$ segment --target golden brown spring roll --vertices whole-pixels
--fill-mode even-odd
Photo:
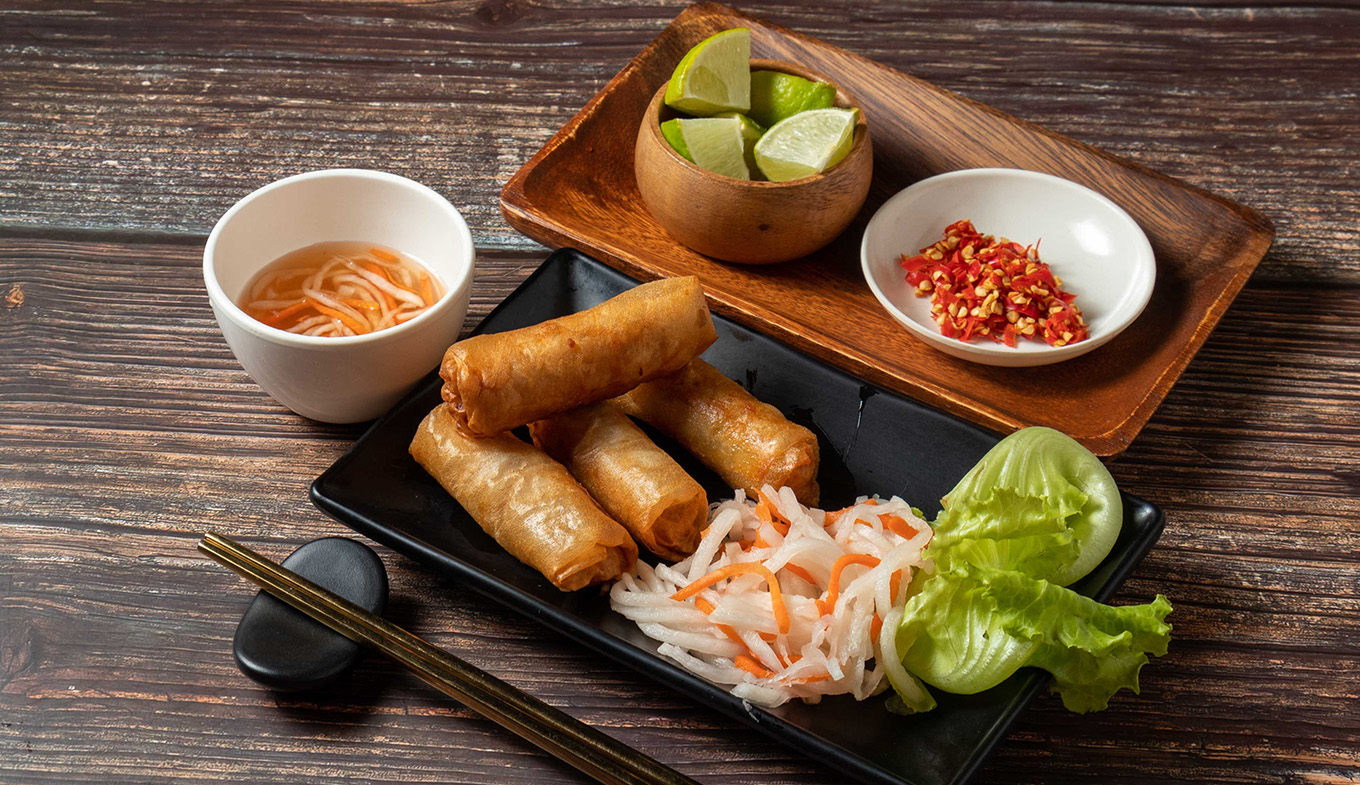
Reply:
[[[442,360],[443,395],[458,426],[470,435],[486,436],[624,393],[641,382],[674,372],[717,340],[703,292],[696,276],[661,280],[641,285],[585,311],[505,333],[474,336],[451,346]]]
[[[763,484],[791,487],[803,505],[816,505],[820,498],[816,478],[819,465],[819,448],[815,433],[786,419],[775,407],[762,402],[698,357],[679,372],[641,385],[617,400],[626,413],[642,419],[676,440],[734,488],[744,488],[752,497]]]
[[[658,555],[675,562],[692,555],[707,521],[707,496],[702,487],[660,448],[613,403],[605,402],[587,406],[530,424],[535,445],[564,465],[611,517],[623,524],[639,543]]]
[[[440,404],[423,420],[409,448],[412,455],[467,511],[485,531],[512,555],[540,572],[561,590],[572,591],[593,583],[612,580],[633,566],[638,548],[623,527],[607,515],[561,464],[508,432],[486,439],[469,438],[459,432],[447,407]]]

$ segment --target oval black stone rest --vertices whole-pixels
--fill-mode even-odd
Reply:
[[[233,642],[234,656],[240,670],[253,680],[280,691],[299,691],[315,689],[334,682],[357,663],[362,653],[361,646],[262,590],[252,602],[239,623]],[[347,538],[333,537],[311,541],[298,548],[282,562],[282,566],[374,613],[382,614],[388,597],[388,583],[384,565],[374,551],[362,543]]]

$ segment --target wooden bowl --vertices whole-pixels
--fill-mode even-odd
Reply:
[[[652,217],[681,243],[702,254],[725,261],[749,264],[775,263],[798,258],[825,246],[849,225],[865,201],[872,176],[872,144],[862,108],[855,128],[852,149],[842,161],[818,175],[786,182],[744,181],[722,176],[700,168],[674,151],[660,131],[660,123],[681,115],[664,104],[665,83],[654,94],[639,127],[634,154],[635,172],[640,193]],[[751,69],[780,71],[816,81],[832,81],[809,69],[783,61],[751,60]],[[837,86],[836,107],[860,108],[852,97]]]

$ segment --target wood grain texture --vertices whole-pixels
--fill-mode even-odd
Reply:
[[[1101,456],[1118,455],[1134,438],[1263,257],[1274,235],[1269,222],[1254,211],[1016,119],[825,43],[709,2],[687,8],[509,180],[501,194],[502,211],[511,225],[551,246],[574,246],[642,279],[697,274],[716,310],[863,379],[1004,433],[1035,424],[1056,428]],[[868,221],[888,197],[924,177],[978,167],[1016,167],[1056,175],[1093,189],[1123,208],[1144,230],[1156,256],[1157,282],[1141,318],[1099,350],[1043,369],[984,366],[936,352],[901,327],[864,283],[859,242]],[[743,234],[761,236],[758,226],[708,219],[705,208],[685,209],[687,197],[720,204],[720,197],[691,183],[679,183],[673,211],[657,198],[651,170],[636,178],[632,162],[664,172],[669,151],[659,132],[636,134],[653,142],[651,158],[629,143],[640,118],[656,109],[661,88],[684,53],[715,32],[740,26],[750,28],[754,55],[805,64],[856,96],[873,130],[873,178],[868,199],[850,231],[814,253],[770,269],[718,262],[679,241],[712,232],[703,247]],[[774,201],[761,184],[737,184],[752,201]],[[838,167],[801,187],[814,188],[848,173]],[[669,227],[692,216],[700,225],[679,234]],[[726,212],[740,215],[741,202],[732,202]],[[694,173],[674,162],[672,172]],[[648,211],[661,204],[662,220]]]
[[[230,635],[252,592],[238,579],[195,555],[194,541],[213,527],[278,558],[309,538],[348,532],[310,507],[309,482],[343,452],[359,427],[318,425],[289,414],[251,383],[220,339],[201,289],[197,246],[86,243],[0,236],[0,300],[18,287],[23,303],[0,309],[0,577],[0,783],[341,782],[412,783],[581,781],[574,773],[428,690],[392,666],[370,658],[340,689],[318,696],[276,696],[241,677],[230,659]],[[1246,290],[1134,446],[1111,468],[1123,488],[1161,503],[1170,518],[1165,536],[1114,601],[1137,603],[1166,592],[1177,606],[1172,651],[1144,670],[1141,695],[1120,695],[1107,713],[1070,715],[1051,696],[1039,699],[978,780],[985,783],[1353,782],[1360,778],[1360,722],[1354,712],[1360,663],[1360,594],[1354,580],[1360,552],[1360,307],[1355,290],[1256,284]],[[704,782],[838,783],[843,777],[429,573],[383,549],[392,580],[391,619]],[[537,265],[539,254],[482,253],[468,323],[477,321]],[[1298,334],[1301,320],[1315,325],[1306,339]]]
[[[493,204],[500,185],[685,5],[684,0],[640,4],[577,0],[550,5],[504,0],[435,3],[235,2],[210,3],[79,2],[56,6],[37,0],[16,0],[0,11],[0,57],[5,97],[0,109],[0,224],[202,234],[241,195],[280,176],[333,165],[375,166],[413,177],[452,197],[467,214],[480,247],[532,247],[498,218]],[[1348,4],[1288,2],[1007,4],[946,0],[812,4],[755,0],[741,8],[1259,209],[1276,221],[1279,238],[1259,275],[1265,280],[1360,282],[1360,257],[1331,250],[1360,247],[1360,197],[1353,186],[1360,160],[1360,87],[1353,76],[1360,12]]]
[[[305,421],[278,407],[245,376],[213,325],[198,267],[203,235],[234,200],[263,183],[307,169],[346,165],[381,167],[431,184],[467,214],[480,250],[469,327],[534,270],[543,254],[499,219],[494,198],[507,178],[679,12],[685,0],[628,4],[611,0],[402,2],[299,0],[210,3],[13,0],[0,10],[0,783],[511,783],[582,781],[569,770],[372,658],[340,689],[322,696],[276,696],[243,679],[230,660],[230,635],[252,592],[192,550],[198,535],[214,526],[277,558],[311,537],[347,533],[308,504],[306,487],[361,431]],[[988,3],[972,0],[816,4],[753,0],[744,9],[1259,209],[1275,221],[1279,238],[1261,268],[1131,449],[1111,467],[1121,485],[1166,507],[1168,531],[1116,601],[1139,602],[1165,591],[1177,605],[1172,651],[1144,671],[1142,695],[1121,695],[1109,712],[1079,718],[1041,697],[980,777],[983,783],[1354,783],[1360,780],[1359,668],[1360,454],[1360,255],[1360,103],[1355,68],[1360,12],[1348,4],[1257,0]],[[384,550],[393,586],[390,618],[704,782],[843,783],[844,778]]]

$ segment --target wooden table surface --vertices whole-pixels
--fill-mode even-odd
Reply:
[[[194,541],[211,527],[278,557],[314,537],[347,533],[308,503],[308,483],[346,449],[362,428],[319,425],[286,412],[250,381],[221,339],[201,284],[200,253],[208,228],[238,197],[275,178],[314,168],[363,165],[427,182],[466,213],[479,249],[469,328],[534,269],[546,252],[504,225],[495,206],[500,184],[682,8],[673,2],[268,2],[177,3],[11,0],[0,12],[0,775],[2,783],[227,781],[260,783],[581,781],[576,774],[379,660],[367,659],[347,683],[322,695],[278,696],[245,679],[231,662],[230,636],[252,592],[234,576],[195,555]],[[1279,230],[1273,250],[1142,435],[1111,468],[1123,488],[1161,504],[1170,519],[1162,540],[1114,601],[1141,602],[1162,591],[1176,604],[1171,652],[1144,669],[1141,695],[1121,694],[1103,714],[1072,716],[1052,697],[1039,698],[981,775],[979,782],[1360,782],[1360,222],[1360,9],[1335,3],[1034,3],[937,0],[864,3],[753,2],[742,8],[1261,209]],[[382,548],[391,575],[393,620],[704,782],[841,783],[843,776],[588,651]]]

